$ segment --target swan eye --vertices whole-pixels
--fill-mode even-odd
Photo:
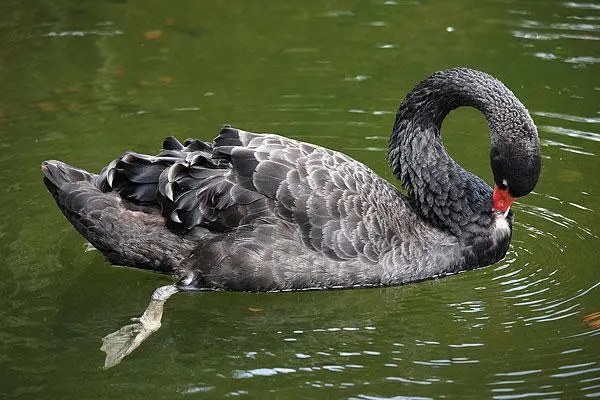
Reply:
[[[499,188],[503,190],[507,190],[508,188],[508,183],[506,179],[503,179],[501,183],[501,184],[498,185]]]

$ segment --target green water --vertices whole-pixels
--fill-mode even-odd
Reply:
[[[597,2],[517,1],[325,1],[252,2],[76,1],[3,1],[0,7],[0,271],[0,397],[19,399],[327,398],[569,398],[600,397],[600,318],[584,317],[600,311],[599,239],[600,71],[600,6]],[[395,109],[408,89],[431,72],[460,64],[491,72],[506,83],[529,108],[539,128],[544,159],[542,177],[534,193],[514,205],[517,220],[511,249],[505,260],[493,266],[447,278],[393,288],[283,294],[205,293],[175,295],[166,305],[162,328],[119,366],[104,372],[100,339],[141,313],[155,287],[172,282],[167,276],[109,266],[97,251],[85,252],[83,240],[65,220],[41,183],[40,161],[53,158],[96,171],[125,149],[154,153],[165,135],[211,139],[225,123],[248,130],[276,132],[340,150],[362,161],[391,180],[384,153]],[[444,142],[456,159],[490,183],[487,128],[482,117],[474,110],[456,110],[443,125]]]

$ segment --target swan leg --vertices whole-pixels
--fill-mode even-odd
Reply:
[[[160,328],[164,304],[171,296],[182,290],[175,284],[160,287],[155,290],[145,311],[141,317],[133,319],[136,323],[127,325],[112,333],[105,336],[102,340],[101,350],[106,353],[106,357],[104,365],[104,369],[110,368],[118,364],[128,355],[143,343],[149,336]]]

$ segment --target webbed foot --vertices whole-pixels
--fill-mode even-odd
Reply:
[[[168,285],[157,288],[153,293],[147,308],[141,317],[133,319],[136,323],[127,325],[112,333],[106,336],[102,339],[103,343],[100,349],[106,353],[104,369],[110,368],[118,364],[128,355],[141,345],[149,336],[160,328],[164,305],[165,301],[180,290],[176,285]]]

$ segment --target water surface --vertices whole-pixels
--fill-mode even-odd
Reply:
[[[17,399],[148,398],[419,398],[600,398],[600,318],[599,227],[600,83],[600,7],[594,2],[488,1],[350,1],[263,3],[251,2],[71,1],[4,1],[0,7],[0,214],[1,281],[0,286],[0,396]],[[120,366],[103,372],[100,339],[142,312],[154,288],[171,282],[169,277],[109,266],[97,251],[85,252],[84,241],[64,219],[41,183],[39,163],[52,157],[96,171],[125,149],[156,153],[165,135],[211,139],[226,122],[247,130],[276,132],[346,152],[391,180],[384,154],[395,110],[407,90],[431,72],[459,64],[488,71],[503,80],[529,108],[539,128],[543,154],[543,173],[534,193],[517,203],[513,242],[507,257],[496,265],[447,278],[400,287],[341,291],[268,294],[234,293],[179,294],[167,302],[162,328]],[[443,138],[452,155],[470,170],[491,182],[486,121],[474,110],[456,110],[443,125]]]

